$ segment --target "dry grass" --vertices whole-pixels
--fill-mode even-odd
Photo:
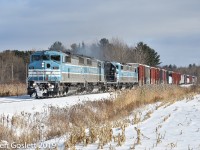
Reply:
[[[176,101],[184,98],[191,99],[195,93],[199,91],[199,87],[183,88],[178,86],[166,85],[160,85],[156,86],[151,86],[139,87],[135,89],[122,92],[116,99],[96,101],[88,101],[83,104],[79,104],[75,105],[70,108],[65,108],[61,109],[53,106],[50,110],[51,117],[48,119],[53,121],[56,127],[62,126],[66,129],[61,132],[63,133],[69,131],[70,124],[78,129],[73,130],[81,130],[78,128],[94,128],[95,126],[99,126],[104,125],[109,123],[107,122],[114,122],[119,119],[124,118],[130,114],[135,109],[147,104],[154,103],[159,101],[163,102],[167,104],[172,104]],[[143,120],[136,115],[134,118],[134,124]],[[114,124],[116,125],[112,125],[112,127],[119,127],[123,125],[119,123]],[[162,102],[159,106],[163,106]],[[149,116],[151,112],[147,112]],[[61,124],[65,124],[65,128],[63,125]]]
[[[15,141],[16,139],[16,137],[13,131],[7,127],[2,125],[1,123],[0,126],[0,142],[2,140],[7,141],[11,141],[11,140]]]
[[[160,101],[165,101],[167,102],[175,100],[175,101],[179,99],[183,99],[187,94],[191,92],[192,91],[188,88],[182,88],[178,86],[160,85],[156,86],[147,86],[139,87],[134,90],[131,90],[127,91],[118,97],[116,101],[115,102],[116,108],[120,109],[132,107],[130,108],[136,108],[147,104],[154,103]]]
[[[84,143],[85,146],[90,143],[99,142],[99,148],[102,147],[113,139],[117,139],[116,141],[119,146],[125,141],[124,133],[125,127],[132,122],[135,124],[143,120],[136,113],[133,120],[124,120],[124,122],[119,122],[117,121],[130,115],[135,109],[147,104],[158,102],[158,101],[163,102],[159,105],[157,109],[162,106],[164,103],[168,105],[173,103],[184,98],[188,99],[188,100],[192,99],[194,95],[200,91],[200,87],[196,86],[189,88],[182,88],[178,86],[166,85],[159,85],[155,86],[149,86],[139,87],[135,89],[121,92],[116,99],[112,99],[108,100],[103,99],[100,101],[88,101],[83,104],[78,104],[71,107],[60,108],[51,106],[45,112],[30,114],[23,112],[19,115],[16,115],[8,121],[3,123],[1,118],[0,127],[0,140],[17,141],[20,143],[28,142],[26,143],[35,143],[41,140],[41,133],[44,141],[46,140],[68,134],[70,135],[66,141],[66,148],[73,147],[78,143]],[[123,133],[114,138],[112,134],[112,127],[119,128]],[[150,109],[145,116],[148,117],[145,119],[148,119],[152,112]],[[87,128],[90,130],[89,135],[86,135],[85,130]],[[22,134],[14,135],[15,131],[19,131],[20,130]]]
[[[15,96],[22,95],[27,93],[27,88],[26,84],[18,83],[16,84],[0,84],[0,96]]]

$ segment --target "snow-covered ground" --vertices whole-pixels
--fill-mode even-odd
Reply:
[[[18,96],[6,97],[0,97],[0,114],[3,114],[8,115],[6,114],[12,115],[18,113],[22,112],[20,111],[28,112],[32,113],[37,111],[38,112],[42,112],[46,107],[50,106],[54,106],[63,107],[67,106],[69,107],[78,103],[79,103],[90,100],[97,100],[104,99],[110,97],[110,94],[108,93],[102,93],[98,94],[82,95],[69,96],[67,97],[54,98],[44,99],[35,99],[31,98],[27,95],[16,97]]]
[[[142,121],[137,124],[128,123],[130,124],[125,128],[125,132],[126,140],[121,146],[117,146],[117,142],[112,141],[104,146],[103,149],[110,150],[110,149],[123,150],[135,149],[138,150],[172,150],[170,149],[179,150],[199,150],[200,148],[200,95],[197,95],[194,99],[178,101],[174,103],[169,103],[162,105],[159,103],[148,105],[143,108],[139,109],[127,118],[131,121],[133,117],[134,119],[134,114],[137,113],[139,114]],[[50,144],[54,143],[57,144],[59,149],[64,149],[64,144],[65,138],[61,137],[45,142],[46,144]],[[94,144],[90,144],[85,147],[81,144],[76,145],[76,149],[81,150],[92,150],[97,149],[98,145],[98,141]],[[121,133],[121,129],[117,128],[113,128],[113,135],[118,135],[118,133]],[[139,134],[140,140],[138,144],[138,136]],[[137,133],[138,129],[140,130],[140,133]],[[145,116],[149,116],[145,120]],[[149,111],[149,115],[147,115]]]
[[[137,124],[129,123],[125,130],[125,135],[126,139],[124,143],[120,146],[116,145],[118,143],[113,141],[103,146],[103,149],[129,150],[129,149],[144,150],[168,150],[172,149],[179,150],[196,150],[200,149],[200,95],[193,97],[195,98],[174,102],[176,103],[168,103],[162,106],[161,103],[151,104],[139,109],[134,112],[127,118],[131,123],[136,113],[138,117],[142,120]],[[67,105],[69,107],[75,104],[89,100],[99,100],[104,98],[108,98],[111,94],[106,93],[102,94],[97,94],[77,96],[72,96],[60,98],[44,99],[35,100],[31,99],[27,96],[17,97],[8,97],[0,98],[0,114],[13,114],[18,113],[22,111],[31,112],[39,111],[43,111],[44,107],[51,105],[62,107]],[[66,139],[63,135],[62,137],[43,142],[47,145],[51,145],[56,144],[60,150],[64,150],[64,143]],[[97,149],[98,145],[98,141],[94,144],[90,144],[85,147],[84,148],[83,143],[76,145],[76,149],[81,150],[92,150]],[[113,128],[113,135],[116,136],[123,131],[119,128]],[[138,141],[138,137],[141,139]]]

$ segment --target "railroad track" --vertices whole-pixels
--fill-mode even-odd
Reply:
[[[35,99],[31,98],[27,99],[20,99],[20,96],[19,99],[14,99],[11,97],[9,98],[12,98],[7,100],[5,99],[1,100],[0,98],[0,104],[7,103],[13,103],[27,101],[33,101],[38,100],[40,99]]]
[[[98,92],[92,93],[88,93],[84,92],[86,93],[80,93],[76,94],[72,93],[65,96],[53,97],[35,98],[29,97],[28,95],[24,96],[12,97],[2,97],[2,101],[0,97],[0,104],[11,103],[25,102],[36,101],[46,100],[55,98],[56,99],[67,97],[75,96],[79,96],[98,94],[102,94]],[[110,93],[112,92],[108,92],[106,93]]]

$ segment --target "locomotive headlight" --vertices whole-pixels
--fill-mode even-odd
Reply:
[[[33,84],[33,87],[37,86],[36,85],[35,81]]]
[[[34,67],[32,66],[30,66],[29,69],[34,69]]]

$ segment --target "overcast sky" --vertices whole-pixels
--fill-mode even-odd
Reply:
[[[28,50],[33,49],[39,50],[46,49],[56,41],[60,41],[67,47],[73,43],[81,43],[83,40],[86,44],[98,41],[103,37],[110,39],[113,37],[117,37],[121,39],[130,46],[134,46],[138,42],[142,41],[152,48],[156,50],[161,57],[162,65],[171,64],[175,64],[179,66],[186,66],[191,63],[195,63],[200,65],[200,0],[0,0],[0,51],[8,49]]]

